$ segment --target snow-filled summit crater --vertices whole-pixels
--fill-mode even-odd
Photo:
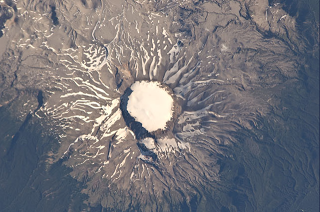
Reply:
[[[162,130],[166,130],[166,123],[172,118],[173,112],[173,98],[159,82],[151,81],[139,81],[134,83],[131,87],[132,92],[128,98],[128,102],[127,109],[129,113],[136,121],[140,122],[145,129],[151,132],[161,129]]]

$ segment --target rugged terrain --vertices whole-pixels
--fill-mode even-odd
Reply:
[[[69,0],[33,1],[26,0],[16,1],[7,0],[0,3],[0,94],[0,105],[23,126],[29,122],[41,125],[41,135],[52,136],[51,142],[42,144],[47,147],[40,156],[47,168],[60,164],[70,168],[70,175],[82,184],[81,192],[85,195],[84,202],[88,207],[100,207],[124,211],[138,207],[142,211],[159,211],[194,210],[195,205],[209,205],[206,210],[213,206],[205,201],[224,189],[220,159],[233,158],[231,148],[240,142],[237,132],[241,130],[251,130],[259,125],[259,121],[277,108],[280,101],[278,97],[286,87],[299,85],[300,76],[298,72],[305,60],[300,54],[316,54],[319,45],[309,43],[298,31],[296,18],[285,11],[282,4],[270,3],[266,0],[214,1],[179,1],[84,0],[74,1]],[[157,81],[169,86],[181,108],[169,131],[170,137],[158,142],[161,147],[150,155],[146,154],[140,144],[149,145],[148,141],[139,140],[124,118],[120,106],[121,99],[131,84],[140,80]],[[5,137],[8,144],[0,155],[8,154],[15,136],[9,134]],[[259,156],[259,146],[253,142],[248,150]],[[253,211],[262,211],[263,206],[252,202]],[[221,209],[223,203],[214,206]]]

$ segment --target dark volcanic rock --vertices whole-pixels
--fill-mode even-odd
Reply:
[[[5,27],[5,22],[6,24],[7,20],[9,20],[14,16],[14,12],[13,7],[12,9],[9,5],[1,4],[0,2],[0,37],[4,36],[3,35],[2,29],[6,28]]]

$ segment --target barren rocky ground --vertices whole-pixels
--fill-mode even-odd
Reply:
[[[302,10],[287,9],[285,1],[276,2],[264,0],[191,1],[187,0],[166,1],[98,0],[82,0],[18,1],[6,0],[0,2],[0,162],[0,207],[5,211],[62,211],[301,211],[316,211],[315,200],[310,200],[318,195],[319,178],[318,83],[319,76],[317,62],[319,58],[318,24],[311,12],[302,17]],[[133,83],[139,81],[156,81],[168,87],[174,99],[175,113],[165,132],[160,131],[153,134],[133,129],[132,122],[128,122],[121,104],[127,90]]]

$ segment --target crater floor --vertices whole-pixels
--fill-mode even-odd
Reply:
[[[173,99],[167,91],[161,86],[159,82],[149,81],[151,82],[143,81],[138,81],[131,86],[132,92],[129,97],[128,102],[127,108],[130,115],[137,121],[141,123],[144,128],[150,132],[155,131],[159,129],[165,130],[167,122],[172,118],[173,108]]]

